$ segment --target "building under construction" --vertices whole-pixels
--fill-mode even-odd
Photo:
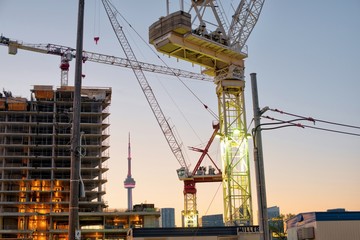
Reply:
[[[51,86],[35,85],[31,91],[30,100],[12,96],[11,92],[4,91],[0,96],[0,239],[67,239],[70,192],[71,140],[73,97],[74,99],[74,87],[65,86],[55,89]],[[109,108],[112,93],[111,88],[88,88],[84,87],[81,92],[81,141],[80,145],[81,161],[80,179],[83,184],[86,196],[79,199],[79,215],[81,230],[81,236],[87,239],[123,239],[118,236],[126,235],[126,230],[131,227],[141,226],[158,227],[158,219],[161,213],[154,209],[139,210],[137,214],[132,211],[110,211],[104,199],[106,178],[104,174],[108,171],[107,165],[109,146]]]

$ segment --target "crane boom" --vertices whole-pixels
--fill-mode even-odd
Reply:
[[[181,147],[173,132],[173,128],[169,124],[163,113],[151,88],[142,70],[141,66],[136,57],[119,23],[116,18],[115,11],[112,7],[107,0],[102,0],[105,9],[114,31],[123,50],[137,79],[148,102],[164,135],[170,147],[172,152],[181,166],[186,169],[185,175],[188,171],[188,167],[182,152]]]
[[[230,28],[229,37],[231,46],[238,46],[241,51],[244,47],[248,38],[257,22],[263,6],[265,1],[266,0],[241,0],[241,1],[236,10],[233,16],[232,21]]]
[[[87,51],[83,51],[83,59],[87,61],[106,64],[120,67],[129,68],[133,67],[149,72],[157,73],[174,76],[187,78],[197,80],[201,80],[206,81],[213,82],[212,78],[206,75],[169,67],[142,62],[136,62],[139,64],[132,63],[130,59],[113,56],[92,52]],[[13,40],[3,36],[0,36],[0,45],[9,46],[9,54],[16,54],[18,49],[36,52],[38,53],[56,55],[61,57],[74,58],[76,57],[76,49],[70,47],[54,44],[28,44]]]

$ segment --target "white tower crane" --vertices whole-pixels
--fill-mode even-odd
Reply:
[[[243,225],[252,224],[253,220],[251,191],[250,186],[249,156],[247,139],[249,134],[247,130],[244,97],[244,60],[247,56],[245,49],[245,44],[258,19],[265,0],[239,0],[236,8],[228,27],[225,15],[222,10],[222,1],[210,0],[192,0],[189,12],[178,11],[161,18],[149,27],[149,41],[159,52],[200,65],[205,68],[204,73],[214,76],[218,101],[219,118],[220,122],[221,148],[224,208],[224,220],[227,225]]]
[[[72,59],[76,57],[76,49],[69,47],[56,44],[36,44],[26,43],[17,40],[13,40],[9,38],[4,36],[0,36],[0,45],[7,46],[8,48],[8,53],[12,55],[16,55],[18,49],[20,49],[39,53],[60,56],[61,60],[60,66],[61,72],[61,86],[68,86],[68,73],[70,65],[69,64]],[[208,76],[201,74],[188,71],[180,69],[172,68],[165,66],[158,65],[142,62],[138,62],[137,67],[142,69],[144,71],[186,78],[198,80],[208,81],[212,82],[214,80]],[[119,67],[131,68],[133,64],[126,58],[117,57],[88,51],[83,51],[82,58],[84,62],[87,61],[111,65]]]

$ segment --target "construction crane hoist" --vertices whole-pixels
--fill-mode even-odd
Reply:
[[[206,0],[191,0],[190,8],[187,13],[182,9],[159,19],[149,27],[149,42],[161,53],[199,65],[206,69],[202,72],[214,77],[218,101],[219,131],[221,148],[224,213],[224,220],[227,225],[245,225],[252,224],[253,218],[250,179],[248,145],[247,140],[249,135],[247,130],[244,97],[244,60],[247,56],[245,44],[258,19],[265,0],[240,0],[229,22],[225,15],[221,4],[226,1]],[[193,197],[188,199],[188,206],[194,206],[183,211],[183,218],[187,225],[197,226],[192,221],[197,220],[196,199],[196,193],[184,193],[185,198],[189,195]],[[181,9],[185,5],[182,0]]]

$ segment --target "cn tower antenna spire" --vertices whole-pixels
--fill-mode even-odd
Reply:
[[[124,186],[127,190],[128,192],[128,211],[131,211],[132,209],[132,189],[135,188],[135,181],[132,177],[131,172],[131,149],[130,138],[130,134],[129,132],[128,139],[128,172],[127,177],[124,182]]]
[[[128,138],[128,173],[127,177],[131,177],[131,148],[130,137],[130,133],[129,131]]]

